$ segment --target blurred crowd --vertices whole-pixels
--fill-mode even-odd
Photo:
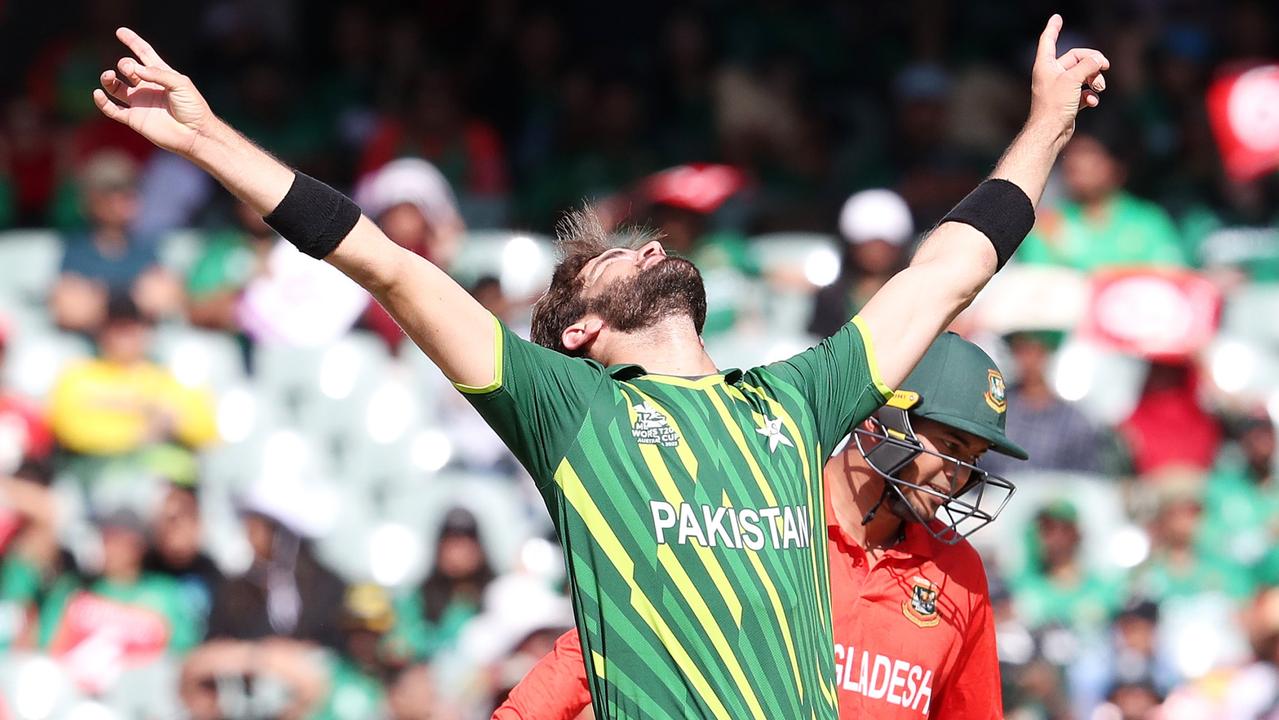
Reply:
[[[87,0],[71,3],[0,3],[0,26],[37,29],[6,38],[0,132],[0,719],[231,718],[458,720],[485,717],[573,619],[551,522],[521,467],[365,292],[330,268],[300,255],[199,171],[96,114],[88,94],[119,53],[112,30],[128,23],[195,80],[230,123],[286,161],[349,192],[392,239],[447,270],[497,316],[520,330],[555,258],[547,238],[560,212],[589,199],[613,225],[650,224],[703,271],[709,294],[706,346],[723,367],[773,361],[835,330],[908,261],[917,239],[986,174],[1025,116],[1031,42],[1052,10],[1066,16],[1064,45],[1104,48],[1113,66],[1102,108],[1083,117],[1053,176],[1034,230],[1009,268],[954,326],[997,357],[1008,378],[1009,436],[1031,453],[1027,463],[996,456],[982,462],[1020,486],[1004,516],[973,538],[990,570],[1007,716],[1019,720],[1279,719],[1279,174],[1242,179],[1224,171],[1204,101],[1209,82],[1223,70],[1279,59],[1279,13],[1266,2],[1022,3],[1018,8],[919,0],[874,9],[839,2],[525,3],[294,2]]]

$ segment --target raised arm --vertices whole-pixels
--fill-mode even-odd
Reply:
[[[906,377],[934,339],[966,308],[1028,231],[1033,220],[1033,208],[1039,200],[1056,157],[1073,132],[1076,115],[1083,106],[1095,107],[1106,84],[1101,72],[1110,66],[1106,57],[1094,49],[1073,49],[1058,57],[1055,44],[1063,22],[1059,15],[1053,15],[1040,37],[1032,74],[1032,102],[1027,122],[995,168],[990,180],[1009,182],[1012,186],[988,181],[965,200],[924,240],[909,267],[890,279],[859,313],[874,342],[881,376],[886,384],[894,388]]]
[[[119,59],[116,69],[101,73],[102,88],[93,92],[94,102],[107,117],[125,124],[161,148],[174,152],[197,164],[264,217],[273,214],[294,186],[296,172],[260,149],[215,116],[190,79],[168,66],[147,42],[128,28],[119,28],[117,36],[135,56]],[[441,269],[388,239],[371,220],[361,215],[333,250],[323,258],[370,292],[382,304],[415,342],[454,382],[471,386],[487,386],[495,377],[495,335],[490,314]],[[315,219],[321,227],[328,217]]]

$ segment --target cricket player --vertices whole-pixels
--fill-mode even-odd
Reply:
[[[836,718],[837,690],[822,649],[832,644],[822,465],[844,433],[883,405],[941,331],[1010,257],[1033,224],[1035,204],[1080,108],[1097,104],[1108,62],[1097,50],[1076,49],[1057,57],[1055,46],[1062,19],[1054,15],[1043,32],[1033,72],[1032,105],[1026,125],[988,179],[955,207],[923,244],[910,266],[889,281],[850,323],[819,345],[785,361],[744,371],[717,368],[699,338],[707,310],[703,282],[692,262],[668,256],[656,238],[619,247],[587,213],[575,216],[561,229],[563,257],[533,314],[533,344],[512,333],[436,266],[391,242],[345,195],[275,160],[216,117],[190,79],[171,69],[146,41],[125,27],[116,32],[133,54],[103,73],[93,99],[103,113],[205,169],[303,252],[332,264],[368,290],[467,397],[529,471],[545,500],[564,547],[594,709],[600,718]]]
[[[885,406],[856,430],[847,445],[826,464],[827,533],[834,632],[835,677],[841,718],[995,720],[1002,717],[999,669],[990,601],[982,560],[965,538],[995,519],[1014,489],[1007,480],[978,470],[976,460],[989,449],[1024,460],[1027,454],[1005,436],[1006,412],[1003,376],[984,350],[948,332],[939,338]],[[591,701],[577,633],[570,630],[531,671],[494,715],[494,720],[574,720]]]

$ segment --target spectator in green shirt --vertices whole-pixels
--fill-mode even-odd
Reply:
[[[312,720],[364,720],[375,716],[385,700],[383,677],[388,669],[384,657],[382,639],[395,623],[395,615],[390,598],[382,587],[371,584],[360,584],[349,587],[345,595],[341,615],[344,646],[341,653],[327,653],[327,661],[329,693],[321,709]]]
[[[1031,545],[1037,550],[1023,574],[1013,582],[1014,599],[1019,614],[1031,628],[1060,625],[1084,634],[1094,634],[1103,629],[1122,601],[1120,584],[1088,568],[1079,552],[1081,540],[1077,508],[1066,500],[1057,500],[1047,504],[1035,515],[1035,531]]]
[[[1212,190],[1200,196],[1180,218],[1187,251],[1201,267],[1219,274],[1224,273],[1234,281],[1279,282],[1279,175],[1264,176],[1247,182],[1233,180],[1223,173]]]
[[[1086,126],[1082,123],[1061,155],[1061,171],[1066,197],[1054,207],[1041,211],[1035,228],[1018,251],[1016,258],[1025,263],[1061,265],[1087,272],[1115,266],[1183,266],[1187,264],[1176,228],[1167,214],[1156,204],[1135,197],[1123,190],[1126,174],[1123,150],[1125,142],[1132,143],[1114,128],[1100,124]]]
[[[95,520],[102,537],[102,563],[100,575],[80,583],[67,575],[57,583],[40,612],[39,646],[74,663],[78,648],[93,646],[100,651],[105,644],[120,652],[119,662],[142,661],[159,652],[185,653],[199,643],[199,620],[187,603],[181,585],[171,578],[143,570],[143,560],[147,545],[145,525],[140,517],[128,510],[116,510]]]
[[[1206,548],[1196,542],[1200,534],[1203,517],[1202,479],[1169,470],[1165,477],[1151,479],[1156,497],[1154,517],[1149,530],[1152,546],[1150,557],[1133,572],[1132,585],[1135,592],[1161,603],[1172,599],[1187,600],[1206,594],[1220,595],[1241,602],[1253,593],[1254,584],[1248,569],[1221,553],[1219,548]]]
[[[479,613],[485,590],[495,576],[480,539],[476,520],[469,511],[455,507],[446,514],[436,548],[436,556],[430,574],[416,591],[398,598],[395,604],[396,625],[390,638],[391,642],[405,647],[413,657],[426,658],[454,644],[463,626]]]
[[[206,236],[203,252],[191,268],[187,277],[188,317],[193,325],[214,330],[239,333],[241,329],[236,310],[241,293],[250,280],[265,270],[267,256],[276,243],[278,237],[259,215],[237,200],[234,211],[236,227],[211,232]]]
[[[1275,469],[1276,436],[1274,424],[1265,412],[1261,411],[1227,423],[1227,428],[1235,438],[1235,442],[1225,448],[1208,477],[1203,498],[1203,521],[1200,537],[1200,547],[1218,550],[1237,563],[1251,566],[1260,563],[1258,580],[1272,585],[1279,581],[1279,554],[1272,551],[1279,528],[1279,482]]]

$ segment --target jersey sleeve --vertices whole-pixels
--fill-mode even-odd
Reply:
[[[989,596],[984,582],[968,627],[964,645],[956,665],[949,675],[950,681],[940,696],[938,705],[931,710],[930,717],[941,718],[962,718],[966,720],[1000,720],[1003,716],[1000,674],[993,617]]]
[[[496,375],[492,383],[483,387],[454,384],[464,395],[529,472],[541,489],[548,485],[555,470],[581,426],[592,399],[609,380],[604,367],[592,361],[569,357],[522,339],[494,317],[491,332],[495,333],[495,361]]]
[[[505,703],[495,711],[492,720],[574,720],[591,702],[580,641],[577,630],[570,630],[558,639],[553,649],[539,661],[510,693]]]
[[[859,317],[855,317],[830,337],[789,359],[768,365],[765,369],[777,377],[799,389],[813,410],[822,449],[827,455],[850,430],[853,425],[862,421],[887,401],[893,392],[880,377],[869,332]]]

